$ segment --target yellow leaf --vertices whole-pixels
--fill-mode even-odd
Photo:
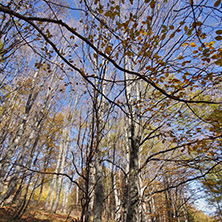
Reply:
[[[191,44],[192,47],[197,47],[197,46],[193,41]]]
[[[213,46],[215,42],[216,41],[211,41],[209,44],[209,46]]]
[[[183,46],[189,46],[189,44],[188,43],[184,43],[184,44],[181,45]]]

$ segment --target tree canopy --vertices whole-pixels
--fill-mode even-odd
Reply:
[[[31,202],[44,203],[44,208],[55,212],[59,209],[65,212],[74,208],[81,213],[80,220],[97,222],[105,220],[126,221],[197,221],[193,215],[193,200],[192,181],[202,182],[204,190],[211,195],[210,202],[217,205],[217,212],[221,212],[221,114],[222,35],[222,0],[171,0],[128,0],[86,0],[74,1],[52,0],[9,0],[0,2],[0,38],[0,64],[1,68],[0,87],[0,129],[0,202],[5,203],[13,196],[12,202],[20,202],[16,217],[20,217]]]

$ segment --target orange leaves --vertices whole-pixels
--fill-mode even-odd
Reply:
[[[191,45],[191,47],[197,47],[196,43],[194,42],[192,42]]]
[[[189,46],[189,43],[185,43],[183,44],[181,45],[183,46]]]
[[[216,41],[211,41],[208,43],[206,42],[202,44],[202,45],[198,47],[198,41],[197,43],[193,42],[190,43],[186,42],[182,44],[182,47],[187,47],[183,50],[189,50],[192,48],[196,48],[196,49],[192,51],[193,55],[193,58],[197,58],[199,57],[202,61],[204,65],[205,61],[207,63],[213,62],[217,65],[222,66],[222,51],[219,47],[217,50],[217,47],[215,45]],[[183,66],[184,66],[191,61],[184,61],[180,64]],[[181,55],[179,55],[178,58],[179,60],[183,60],[185,58]],[[218,29],[217,34],[218,34],[222,33],[222,31]],[[212,61],[212,60],[216,60],[217,61]],[[221,38],[222,40],[222,37]]]
[[[213,47],[215,43],[215,41],[212,41],[209,43],[205,45],[211,49],[215,49]]]

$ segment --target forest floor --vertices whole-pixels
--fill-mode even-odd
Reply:
[[[4,206],[5,207],[0,207],[0,222],[72,222],[79,221],[75,218],[66,214],[60,214],[56,213],[48,212],[41,210],[33,208],[28,209],[20,219],[15,219],[16,211],[14,207]]]

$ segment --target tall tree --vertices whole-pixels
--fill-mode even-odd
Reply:
[[[48,62],[55,54],[62,60],[58,65],[65,73],[70,75],[78,73],[81,77],[81,90],[85,92],[85,98],[88,103],[90,97],[92,110],[85,106],[87,111],[82,108],[81,117],[86,119],[84,123],[90,136],[81,135],[82,143],[80,149],[81,161],[73,164],[77,173],[85,182],[85,186],[82,190],[84,196],[82,220],[89,221],[92,210],[92,201],[94,196],[94,221],[102,221],[104,201],[104,177],[102,164],[104,156],[109,156],[105,149],[103,141],[107,132],[106,121],[115,117],[117,111],[125,115],[126,123],[125,140],[122,144],[127,154],[127,160],[122,164],[123,156],[117,160],[109,162],[122,169],[125,174],[125,191],[126,197],[123,201],[123,207],[127,214],[120,219],[127,221],[147,221],[147,211],[156,213],[158,208],[157,201],[153,195],[157,193],[164,193],[159,197],[165,205],[165,213],[155,218],[161,218],[165,221],[175,217],[179,220],[177,199],[172,189],[183,186],[187,182],[201,178],[210,173],[221,160],[221,156],[217,160],[207,157],[208,153],[212,154],[214,148],[211,142],[218,143],[222,133],[214,133],[205,130],[211,123],[201,110],[208,110],[212,105],[219,107],[221,101],[219,97],[212,96],[215,91],[219,91],[220,82],[221,50],[221,26],[219,22],[221,18],[221,1],[217,0],[213,2],[208,0],[196,1],[168,1],[164,0],[126,1],[97,0],[74,2],[70,6],[61,1],[61,5],[53,1],[40,1],[43,5],[31,1],[27,4],[14,2],[0,3],[0,10],[2,18],[10,18],[12,22],[12,37],[17,36],[37,54],[43,55]],[[170,175],[166,170],[176,162],[181,169],[185,166],[189,175],[181,180]],[[213,165],[203,168],[200,162],[201,157],[206,162],[211,161]],[[21,141],[19,132],[23,133],[25,129],[18,124],[16,137]],[[76,20],[75,24],[69,22],[70,16]],[[200,147],[205,147],[204,153],[200,153]],[[13,145],[11,150],[16,151],[17,145]],[[6,175],[9,167],[2,174],[2,178]],[[61,43],[66,43],[66,49],[62,47]],[[0,163],[5,166],[4,157]],[[84,127],[80,124],[80,132]],[[6,150],[7,142],[2,150]],[[115,187],[112,192],[116,195]],[[95,172],[95,180],[92,179]],[[41,65],[36,63],[37,68]]]

